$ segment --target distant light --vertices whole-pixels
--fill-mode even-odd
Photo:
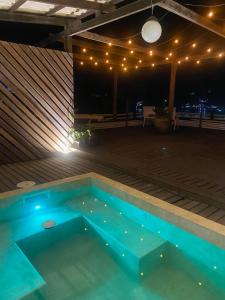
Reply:
[[[109,62],[109,60],[106,60],[106,64],[110,63]]]
[[[82,65],[83,67],[84,63],[83,60],[82,62],[81,60],[80,65]]]
[[[198,61],[195,63],[200,64],[200,60],[196,60]]]
[[[223,55],[223,53],[219,53],[219,55],[217,56],[222,57]]]
[[[208,48],[207,51],[209,53],[213,50],[210,48]]]
[[[192,48],[196,48],[196,43],[193,43],[192,46]]]
[[[121,64],[122,67],[124,67],[124,64]]]
[[[107,52],[104,54],[107,56],[110,54]]]
[[[214,13],[215,12],[211,11],[208,13],[208,17],[211,18],[213,17]]]
[[[110,71],[113,69],[111,65],[109,68]]]
[[[185,58],[186,61],[190,59],[189,58],[187,55]]]
[[[135,69],[138,69],[138,66],[136,64]]]
[[[108,46],[112,46],[112,43],[110,42],[109,41]]]
[[[202,283],[200,282],[197,283],[199,284],[197,285],[202,286]]]
[[[150,57],[151,56],[153,56],[153,51],[151,49],[149,52]]]
[[[155,67],[155,64],[153,62],[151,66],[154,67]]]
[[[133,54],[135,52],[132,50],[131,49],[130,54]]]
[[[124,71],[126,72],[127,71],[127,67],[124,67]]]
[[[164,59],[168,61],[170,59],[167,57]]]
[[[142,272],[139,274],[142,276],[144,276],[144,273]]]
[[[93,57],[91,56],[88,58],[91,60],[93,60]]]
[[[181,64],[181,61],[179,59],[178,64]]]
[[[128,44],[132,44],[132,41],[130,40],[129,39]]]
[[[141,59],[137,62],[142,63],[142,60]]]
[[[175,44],[178,44],[179,42],[178,38],[177,40],[176,38],[174,41]]]
[[[84,48],[82,49],[83,53],[86,53],[87,52],[86,48]]]
[[[98,66],[98,62],[95,62],[94,65],[97,66]]]
[[[123,61],[126,61],[126,57],[125,58],[124,56]]]
[[[36,211],[37,210],[38,210],[42,207],[39,205],[37,205],[34,207]]]

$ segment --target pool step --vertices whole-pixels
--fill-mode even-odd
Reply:
[[[149,232],[148,239],[148,244],[144,246],[143,251],[138,251],[134,243],[132,247],[130,242],[126,243],[126,241],[121,238],[110,233],[95,222],[94,222],[89,218],[85,218],[89,224],[103,240],[105,245],[114,257],[117,262],[124,267],[136,278],[141,278],[145,276],[151,272],[160,262],[163,257],[167,247],[168,243],[160,238],[150,233]]]
[[[160,262],[169,243],[163,239],[158,235],[148,230],[142,225],[136,223],[114,208],[94,197],[88,197],[78,201],[72,201],[69,205],[78,210],[85,218],[92,228],[100,235],[104,242],[106,247],[108,247],[118,261],[132,272],[136,276],[142,276],[142,273],[148,274],[155,265]]]
[[[5,249],[0,249],[0,274],[1,272],[0,280],[0,300],[13,300],[20,299],[45,284],[45,281],[32,265],[23,253],[16,244],[12,244]]]

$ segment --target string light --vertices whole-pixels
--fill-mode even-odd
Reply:
[[[170,59],[167,57],[164,59],[168,61]]]
[[[109,68],[110,71],[113,69],[111,65]]]
[[[141,58],[138,62],[141,64],[142,62]]]
[[[181,64],[181,61],[179,59],[178,64]]]
[[[130,40],[129,39],[128,44],[132,44],[132,41]]]
[[[109,41],[108,46],[111,47],[112,45],[111,41],[110,43]]]
[[[124,64],[122,62],[121,66],[124,67]]]
[[[108,58],[105,62],[106,62],[107,65],[109,62]]]
[[[138,69],[138,66],[136,64],[135,69]]]
[[[155,64],[153,63],[150,65],[153,67],[155,67]]]
[[[92,56],[88,59],[93,60],[93,57]]]
[[[219,55],[217,55],[221,58],[223,55],[223,53],[219,53]]]
[[[98,62],[95,62],[94,65],[97,66],[98,66]]]
[[[83,66],[84,64],[83,60],[82,62],[81,60],[80,65]]]
[[[208,17],[211,18],[213,17],[214,13],[215,12],[211,11],[208,13]]]
[[[189,58],[187,55],[185,58],[186,61],[190,59]]]
[[[196,63],[199,64],[200,64],[200,60],[197,60]]]
[[[123,71],[124,69],[125,73],[127,71],[127,67],[124,67]],[[125,233],[126,235],[126,232]]]
[[[104,54],[107,56],[110,54],[107,52]]]
[[[126,57],[125,58],[124,56],[123,61],[126,61]]]
[[[131,49],[130,54],[133,54],[135,52],[132,50]]]
[[[209,53],[213,50],[210,48],[208,48],[207,51]]]
[[[192,48],[196,48],[196,43],[193,43],[192,46]]]
[[[86,53],[87,52],[86,48],[84,48],[82,49],[83,53]]]
[[[177,40],[176,38],[174,41],[175,44],[178,44],[179,42],[178,38]]]
[[[153,56],[153,51],[151,49],[149,52],[150,57],[151,56]]]
[[[169,54],[170,58],[173,54],[171,51]]]

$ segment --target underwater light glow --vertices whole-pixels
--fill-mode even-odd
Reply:
[[[40,205],[36,205],[34,208],[36,210],[38,210],[42,207]]]

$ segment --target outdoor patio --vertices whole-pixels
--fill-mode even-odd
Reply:
[[[133,128],[98,130],[99,144],[93,148],[84,149],[80,151],[40,160],[3,165],[0,170],[0,188],[1,192],[15,189],[18,182],[26,180],[34,180],[37,184],[90,172],[96,172],[168,202],[217,222],[225,225],[225,185],[223,181],[225,160],[223,155],[225,148],[223,141],[225,135],[221,132],[182,128],[174,135],[157,135],[152,128]],[[207,142],[210,138],[213,144]],[[137,144],[133,143],[134,138]]]

